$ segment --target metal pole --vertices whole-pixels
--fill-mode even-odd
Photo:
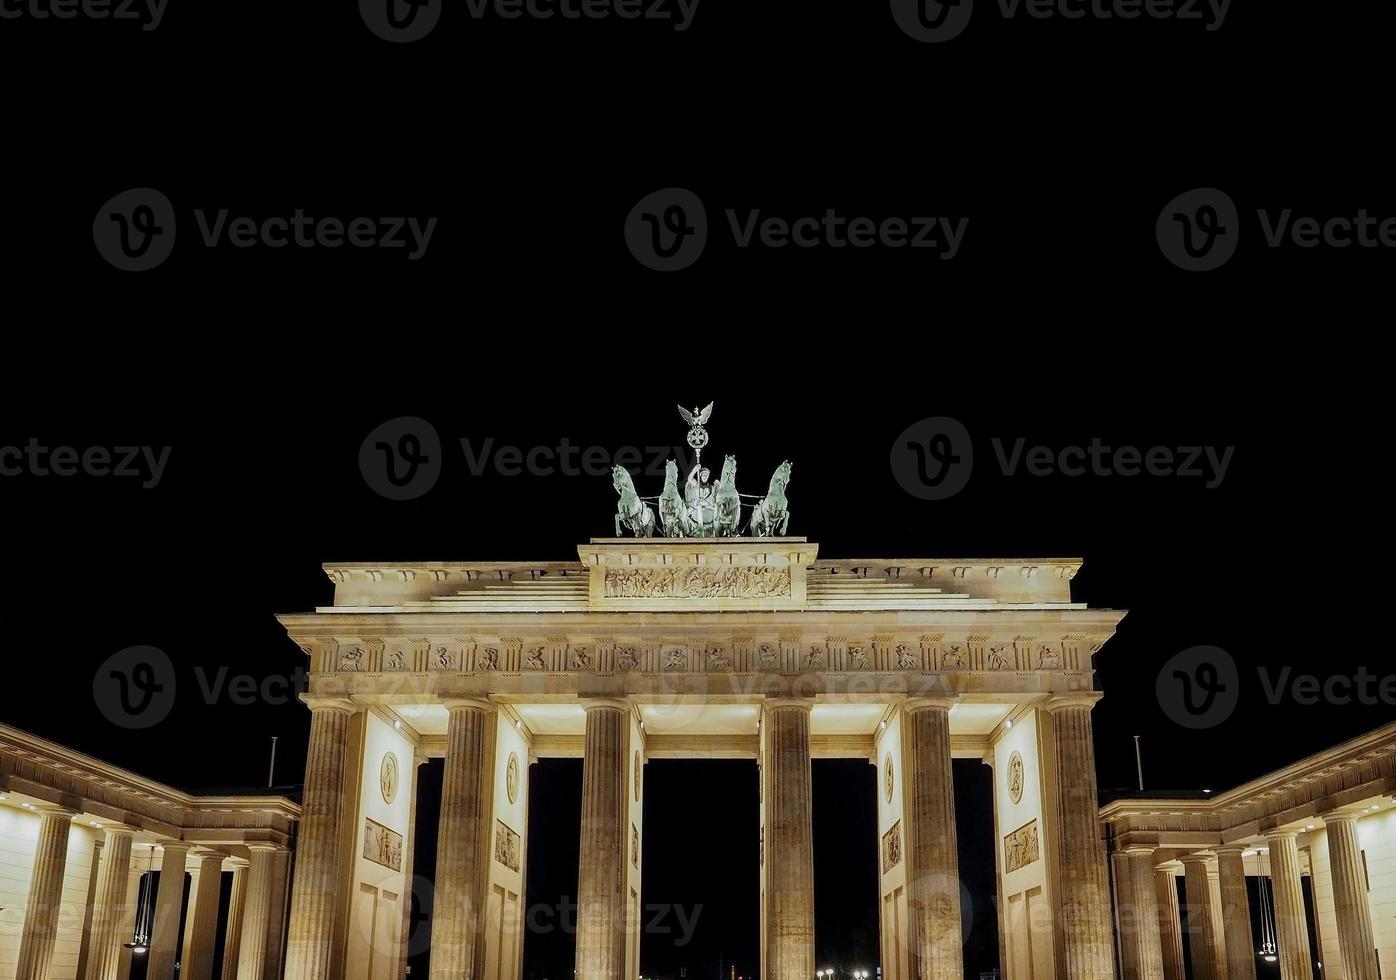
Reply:
[[[278,737],[272,737],[271,756],[269,768],[268,781],[267,786],[271,789],[274,785],[274,774]]]
[[[1134,738],[1136,757],[1138,784],[1139,791],[1144,792],[1144,782],[1142,768],[1142,757],[1140,747],[1140,736],[1136,735]]]

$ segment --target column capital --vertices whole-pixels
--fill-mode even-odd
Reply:
[[[1181,869],[1181,863],[1175,859],[1172,859],[1155,865],[1155,874],[1171,877],[1176,877]]]
[[[812,698],[787,697],[768,697],[763,706],[763,711],[770,711],[786,709],[794,709],[801,710],[807,713],[812,709],[814,702]]]
[[[1218,846],[1214,850],[1219,859],[1223,855],[1241,856],[1246,852],[1256,849],[1252,846],[1241,843],[1231,843]]]
[[[485,698],[469,697],[449,697],[441,699],[441,703],[448,711],[463,710],[473,710],[485,713],[496,711],[496,705]]]
[[[1282,840],[1297,840],[1300,832],[1292,829],[1273,829],[1275,830],[1266,831],[1264,835],[1267,841]]]
[[[1332,810],[1334,811],[1322,812],[1318,814],[1325,824],[1337,822],[1355,822],[1365,814],[1366,810]]]
[[[1054,694],[1043,703],[1043,708],[1050,713],[1073,707],[1084,707],[1088,709],[1092,708],[1103,696],[1102,692],[1092,691],[1088,692],[1077,692],[1066,694]]]
[[[364,706],[349,699],[308,694],[302,694],[299,699],[313,712],[330,711],[348,714],[354,714],[363,710]]]
[[[1152,857],[1157,848],[1149,845],[1137,844],[1131,844],[1121,849],[1118,853],[1133,857]]]
[[[902,710],[908,714],[913,714],[927,710],[939,710],[948,711],[956,705],[960,700],[959,696],[947,695],[945,696],[920,696],[909,698],[902,704]]]
[[[250,861],[246,858],[235,856],[231,856],[225,862],[235,871],[244,870],[250,867]]]
[[[627,713],[631,710],[631,703],[625,699],[615,698],[598,697],[596,698],[580,698],[581,704],[586,712],[599,709],[616,710]]]
[[[277,844],[266,842],[250,842],[243,845],[252,853],[269,853],[273,854],[284,853],[288,853],[289,849]]]
[[[57,803],[39,802],[31,807],[32,811],[42,816],[51,816],[57,818],[66,818],[71,820],[78,815],[78,810]]]
[[[116,836],[123,835],[134,838],[139,829],[122,824],[114,824],[102,823],[100,828],[104,833]]]
[[[1196,852],[1180,856],[1179,860],[1185,867],[1190,864],[1200,864],[1210,867],[1213,859],[1211,854],[1200,852]]]

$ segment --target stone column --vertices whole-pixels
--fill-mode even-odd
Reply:
[[[337,913],[346,897],[341,894],[343,862],[348,850],[345,835],[354,833],[354,828],[345,827],[343,815],[346,791],[352,791],[346,780],[346,763],[351,718],[358,708],[348,701],[332,699],[307,699],[312,719],[297,850],[297,866],[292,896],[292,909],[285,980],[337,980],[330,977]],[[244,934],[243,955],[249,952]]]
[[[1274,831],[1266,835],[1269,848],[1277,931],[1277,941],[1282,980],[1313,980],[1312,959],[1302,887],[1302,876],[1297,847],[1297,833],[1293,831]]]
[[[765,706],[762,739],[765,811],[766,893],[765,980],[806,980],[814,974],[814,903],[810,742],[811,701],[800,699],[774,699]]]
[[[921,699],[909,700],[904,706],[903,749],[908,911],[908,933],[914,940],[912,974],[924,980],[962,980],[964,969],[961,924],[957,840],[949,728],[950,699]]]
[[[449,717],[440,814],[430,965],[431,980],[458,980],[478,975],[477,967],[484,959],[483,929],[486,911],[486,884],[491,856],[486,848],[492,800],[487,774],[492,768],[496,708],[486,700],[464,699],[447,702]]]
[[[192,869],[193,881],[181,960],[180,980],[211,980],[217,935],[217,920],[221,890],[222,854],[202,850],[195,854]]]
[[[272,912],[276,887],[274,861],[278,848],[268,844],[253,844],[248,847],[250,855],[249,867],[247,873],[243,920],[238,955],[238,980],[276,980],[274,967],[269,966],[269,949],[273,927]]]
[[[1123,980],[1163,980],[1164,976],[1159,927],[1159,910],[1155,892],[1153,848],[1137,846],[1127,848],[1115,855],[1116,885],[1118,900],[1118,928]]]
[[[1325,815],[1338,937],[1346,980],[1378,980],[1378,971],[1366,877],[1357,827],[1358,813],[1332,813]]]
[[[1056,815],[1058,901],[1061,939],[1067,980],[1114,980],[1115,966],[1106,857],[1100,827],[1091,713],[1098,694],[1055,697],[1045,704],[1051,715],[1058,781]]]
[[[171,841],[163,843],[153,925],[147,963],[147,980],[173,980],[179,947],[179,930],[184,909],[185,876],[187,861],[192,845],[182,842]]]
[[[1243,847],[1236,845],[1217,849],[1220,892],[1220,900],[1227,973],[1229,980],[1256,980],[1255,956],[1256,952],[1251,925],[1243,851]]]
[[[1188,854],[1181,858],[1185,870],[1186,920],[1193,980],[1226,980],[1219,971],[1219,965],[1223,960],[1220,935],[1216,933],[1213,895],[1209,879],[1208,857],[1201,854]]]
[[[233,876],[226,927],[223,943],[223,960],[220,980],[237,980],[239,956],[246,897],[249,862],[243,859],[232,859]]]
[[[1172,865],[1157,866],[1154,873],[1155,896],[1158,907],[1161,959],[1164,980],[1187,980],[1182,941],[1180,913],[1175,876]]]
[[[75,975],[80,980],[87,976],[88,964],[92,955],[91,939],[102,865],[102,855],[105,845],[105,836],[93,840],[92,858],[89,871],[88,890],[85,898],[83,923],[79,955]]]
[[[47,980],[57,933],[73,811],[54,806],[41,806],[37,809],[42,819],[33,860],[15,975],[16,980]]]
[[[402,898],[403,908],[403,917],[397,961],[397,977],[405,978],[407,974],[411,938],[413,898],[415,887],[414,859],[416,839],[417,808],[418,798],[417,793],[420,767],[429,760],[418,747],[414,747],[414,756],[410,779],[410,790],[409,819],[404,847],[404,861],[403,870],[405,887]]]
[[[625,898],[627,749],[629,740],[630,708],[625,701],[596,700],[587,702],[582,799],[576,980],[624,980],[626,951]]]
[[[104,834],[103,857],[94,904],[87,962],[86,980],[118,980],[123,944],[131,937],[122,934],[121,928],[131,870],[131,856],[135,830],[123,827],[106,829]]]
[[[273,849],[270,860],[270,874],[271,880],[266,947],[266,975],[277,980],[282,977],[287,925],[287,909],[289,897],[289,882],[291,854],[288,848],[278,846]]]

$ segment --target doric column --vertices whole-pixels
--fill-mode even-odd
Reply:
[[[1156,867],[1154,874],[1155,895],[1158,907],[1161,958],[1165,980],[1187,980],[1182,940],[1180,911],[1173,865],[1167,864]]]
[[[1099,825],[1099,811],[1091,716],[1091,709],[1099,695],[1053,697],[1045,706],[1051,714],[1057,777],[1057,867],[1060,931],[1067,976],[1063,980],[1113,980],[1115,973],[1109,890],[1105,851]]]
[[[211,980],[217,937],[217,922],[221,890],[222,854],[202,850],[194,855],[191,871],[193,882],[186,924],[179,980]]]
[[[1378,980],[1378,970],[1365,871],[1357,828],[1358,813],[1331,813],[1325,815],[1335,911],[1340,949],[1346,980]]]
[[[283,974],[283,964],[287,926],[287,908],[289,896],[289,880],[291,860],[291,851],[287,848],[279,846],[273,849],[270,860],[270,877],[271,881],[266,946],[266,976],[279,979]]]
[[[223,945],[224,952],[220,980],[237,980],[239,956],[244,915],[249,862],[244,859],[236,858],[231,860],[233,878]]]
[[[347,849],[343,817],[346,789],[346,760],[351,718],[358,708],[348,701],[332,699],[308,699],[312,720],[297,849],[297,865],[292,899],[286,980],[335,980],[330,977],[337,912],[345,897],[341,895],[341,871]],[[244,934],[243,954],[248,950]]]
[[[576,980],[623,980],[625,968],[625,923],[626,769],[630,719],[628,706],[624,701],[596,700],[585,703],[586,717],[581,826]]]
[[[1251,925],[1244,859],[1242,855],[1245,848],[1235,845],[1217,849],[1220,895],[1220,905],[1228,980],[1256,980],[1255,959],[1256,952]]]
[[[811,701],[799,699],[779,699],[768,702],[764,710],[762,738],[765,814],[764,841],[766,868],[766,895],[765,980],[806,980],[814,974],[814,902],[810,743]]]
[[[1309,941],[1307,919],[1302,889],[1302,876],[1297,847],[1297,833],[1293,831],[1274,831],[1266,835],[1269,851],[1277,931],[1277,941],[1282,980],[1313,980],[1311,950]]]
[[[129,937],[121,935],[121,925],[131,869],[131,854],[135,831],[129,827],[106,828],[104,833],[103,856],[94,903],[85,976],[87,980],[118,980],[122,946]]]
[[[253,844],[248,847],[250,856],[246,882],[246,891],[238,957],[238,980],[276,980],[275,966],[270,963],[269,949],[272,943],[274,894],[276,886],[275,861],[279,848],[268,844]]]
[[[1226,980],[1219,970],[1223,957],[1220,946],[1221,938],[1217,933],[1213,897],[1209,877],[1208,857],[1201,854],[1189,854],[1181,858],[1185,870],[1186,924],[1194,980]]]
[[[915,940],[912,974],[923,980],[962,980],[964,972],[956,827],[949,726],[950,699],[920,699],[910,700],[904,705],[903,746],[908,912],[908,932]]]
[[[40,806],[41,822],[32,867],[15,975],[16,980],[47,980],[57,933],[73,811],[54,806]]]
[[[491,768],[496,708],[486,700],[466,699],[447,702],[449,717],[440,812],[430,968],[431,980],[466,980],[478,976],[477,965],[483,961],[483,934],[489,856],[486,847],[491,812],[487,771]]]
[[[1123,980],[1164,980],[1157,899],[1155,894],[1153,849],[1149,847],[1129,847],[1115,854],[1117,905],[1117,925],[1119,937]]]
[[[415,886],[414,857],[416,840],[415,829],[417,821],[418,787],[420,767],[428,761],[420,749],[414,746],[414,755],[410,778],[410,795],[408,827],[404,848],[404,862],[403,871],[405,887],[402,898],[403,910],[402,930],[397,959],[397,977],[406,977],[411,940],[413,897]]]
[[[89,871],[88,888],[84,904],[84,911],[80,950],[75,975],[80,980],[87,976],[88,967],[92,954],[91,939],[101,873],[102,855],[105,845],[105,837],[97,837],[93,841],[91,865]]]
[[[173,980],[178,952],[179,929],[184,908],[186,863],[192,845],[182,842],[169,841],[163,844],[156,898],[155,911],[147,963],[147,980]]]

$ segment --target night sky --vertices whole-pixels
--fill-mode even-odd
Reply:
[[[1377,549],[1374,494],[1354,467],[1364,434],[1342,423],[1338,404],[1296,389],[1285,408],[1266,408],[1254,391],[1134,376],[1117,385],[996,383],[992,392],[951,365],[886,387],[848,362],[851,384],[830,369],[795,382],[778,370],[677,372],[623,382],[594,373],[568,384],[365,385],[299,376],[242,382],[179,380],[80,405],[57,398],[14,398],[0,422],[0,445],[171,446],[164,478],[151,490],[117,477],[0,476],[6,580],[0,599],[8,675],[0,720],[183,788],[264,786],[271,737],[281,739],[275,782],[289,788],[300,781],[310,715],[282,692],[304,660],[273,617],[332,601],[322,561],[573,559],[578,541],[610,534],[614,495],[605,477],[471,474],[457,440],[522,446],[673,446],[686,432],[673,405],[715,402],[711,452],[737,454],[742,491],[756,493],[782,458],[794,460],[791,533],[810,537],[826,557],[1082,556],[1086,565],[1073,583],[1075,599],[1130,613],[1096,661],[1104,699],[1094,712],[1101,793],[1130,790],[1136,778],[1133,736],[1142,735],[1144,776],[1149,790],[1224,789],[1390,720],[1390,705],[1268,703],[1258,668],[1334,676],[1384,668],[1383,644],[1360,624],[1360,602],[1371,601],[1368,574],[1333,542]],[[654,761],[647,773],[643,900],[699,910],[690,943],[662,933],[644,938],[644,972],[716,980],[720,963],[750,977],[757,955],[756,766],[741,762]],[[814,762],[818,965],[849,969],[876,965],[875,769],[860,760]],[[992,439],[1033,444],[1236,447],[1220,486],[1180,476],[1036,476],[1000,473]],[[547,759],[532,768],[528,900],[545,904],[575,895],[581,761]],[[440,481],[419,500],[392,502],[371,491],[359,470],[359,445],[378,424],[410,414],[430,421],[445,445]],[[134,645],[155,645],[176,664],[177,697],[168,719],[146,732],[113,726],[94,704],[93,673],[113,653]],[[901,489],[888,462],[895,438],[914,421],[935,415],[957,418],[974,440],[974,470],[966,488],[946,501],[920,501]],[[1223,647],[1238,665],[1239,705],[1226,722],[1193,732],[1169,720],[1154,691],[1161,667],[1177,653],[1202,644]],[[975,900],[970,966],[995,959],[988,769],[976,763],[956,762],[962,872]],[[528,980],[569,980],[572,937],[551,933],[529,937],[524,963]],[[271,696],[239,699],[216,687],[220,669],[266,682]],[[439,787],[439,762],[423,771],[423,811]],[[654,478],[640,476],[641,493],[658,492]]]

